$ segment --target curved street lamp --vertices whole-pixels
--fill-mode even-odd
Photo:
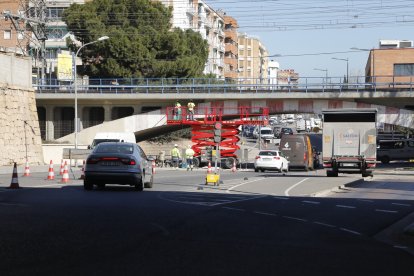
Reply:
[[[75,120],[74,124],[75,130],[75,149],[79,148],[78,147],[78,124],[78,113],[77,94],[77,71],[76,60],[79,53],[84,47],[98,42],[101,41],[109,39],[109,37],[107,36],[102,36],[96,40],[85,44],[80,47],[77,51],[75,55],[74,68],[74,84],[75,104]]]
[[[346,72],[346,82],[349,83],[349,60],[348,58],[344,59],[345,58],[340,58],[332,57],[332,59],[337,60],[346,61],[347,65]]]
[[[325,76],[326,80],[325,81],[327,85],[328,81],[328,69],[313,68],[313,70],[321,71],[325,72]]]

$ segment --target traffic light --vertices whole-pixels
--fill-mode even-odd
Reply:
[[[216,143],[220,143],[221,141],[221,134],[222,124],[218,122],[217,121],[214,125],[214,142]]]

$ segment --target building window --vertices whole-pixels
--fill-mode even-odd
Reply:
[[[11,38],[11,30],[5,30],[4,33],[4,39],[6,40],[10,40]]]
[[[414,64],[394,64],[394,75],[397,76],[414,76]]]

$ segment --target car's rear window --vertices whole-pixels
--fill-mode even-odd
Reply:
[[[261,134],[272,134],[272,132],[273,131],[269,130],[264,129],[266,130],[261,130]]]
[[[262,151],[258,153],[260,154],[258,155],[263,156],[277,156],[277,152],[273,151]]]
[[[133,146],[125,144],[99,144],[95,151],[97,153],[115,153],[132,154],[134,150],[133,147]]]

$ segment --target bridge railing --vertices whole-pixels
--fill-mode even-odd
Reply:
[[[349,82],[344,82],[344,78],[336,77],[323,78],[319,77],[302,77],[295,81],[291,81],[281,82],[274,78],[266,79],[257,78],[228,80],[224,79],[202,78],[135,78],[109,79],[77,79],[77,93],[108,93],[112,94],[135,93],[225,93],[243,93],[247,92],[254,93],[291,92],[299,92],[303,93],[312,92],[333,92],[352,91],[386,89],[402,89],[412,91],[414,85],[412,76],[380,76],[370,77],[360,76],[358,77],[350,77]],[[40,93],[74,93],[74,84],[73,80],[42,79],[33,79],[33,87]]]

